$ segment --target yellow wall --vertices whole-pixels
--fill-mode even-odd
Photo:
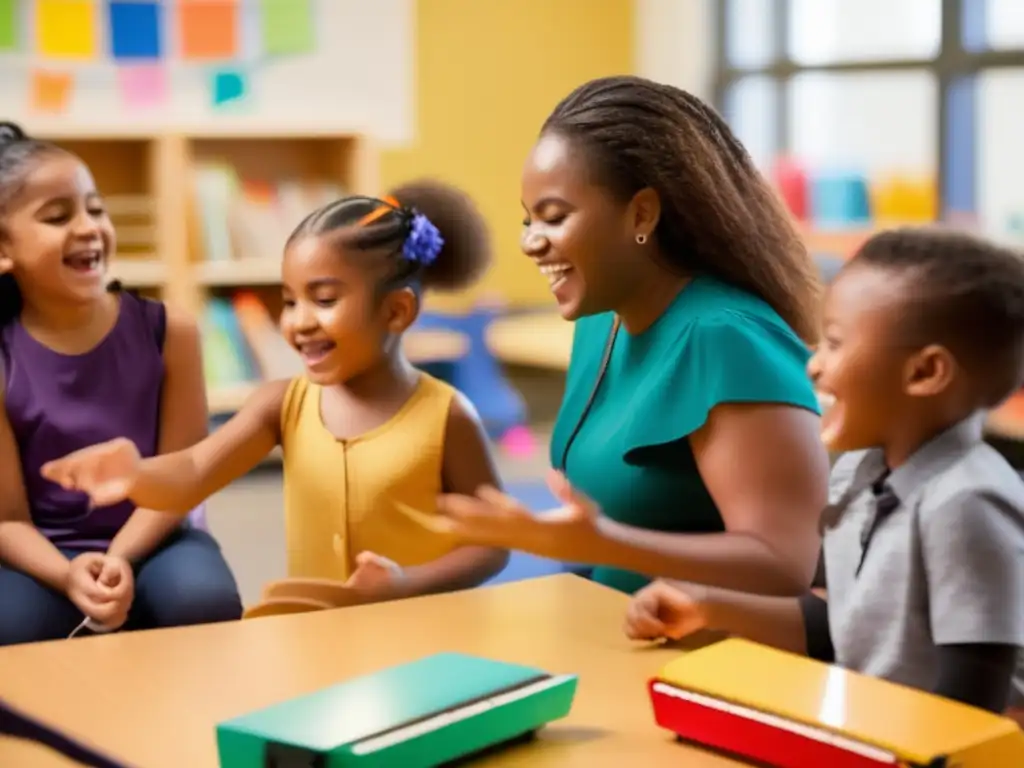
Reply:
[[[451,181],[472,194],[491,224],[496,248],[495,264],[478,289],[465,296],[432,301],[432,307],[465,307],[473,297],[492,293],[515,305],[549,304],[547,284],[517,248],[522,218],[519,196],[521,167],[543,121],[557,101],[585,80],[604,75],[630,73],[633,68],[633,0],[419,0],[417,7],[416,104],[418,126],[416,143],[407,149],[385,153],[382,159],[382,181],[385,186],[425,175]]]

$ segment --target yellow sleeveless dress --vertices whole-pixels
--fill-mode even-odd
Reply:
[[[347,579],[354,570],[355,556],[366,549],[408,567],[435,560],[453,549],[452,539],[424,530],[396,508],[399,503],[428,514],[436,513],[436,500],[442,489],[442,464],[446,426],[455,389],[423,373],[411,397],[390,420],[369,432],[346,440],[336,439],[323,424],[320,409],[321,387],[300,376],[289,384],[281,414],[288,574],[291,578]]]

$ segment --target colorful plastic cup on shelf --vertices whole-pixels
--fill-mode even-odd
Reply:
[[[799,220],[807,220],[809,211],[808,190],[808,181],[805,169],[798,161],[787,158],[781,158],[776,162],[773,172],[774,181],[780,195],[795,218]]]
[[[863,177],[857,174],[836,173],[817,175],[812,182],[812,212],[815,225],[824,228],[842,228],[865,224],[870,221],[871,215],[867,183]]]
[[[876,220],[898,224],[919,223],[934,221],[938,215],[937,185],[935,179],[928,175],[892,175],[876,183],[873,187],[872,193],[873,206]]]

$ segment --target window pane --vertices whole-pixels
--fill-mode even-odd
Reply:
[[[936,123],[938,90],[934,76],[926,71],[880,73],[809,73],[797,76],[791,81],[788,104],[791,155],[800,161],[812,179],[835,175],[864,179],[869,196],[873,219],[917,220],[935,217],[938,132]]]
[[[979,222],[987,234],[1002,239],[1011,239],[1019,243],[1024,241],[1024,184],[1020,183],[1024,175],[1024,152],[1020,149],[1024,136],[1024,111],[1020,105],[1024,103],[1024,69],[991,70],[981,75],[976,82],[977,93],[976,168],[977,202]]]
[[[727,2],[726,17],[726,57],[730,66],[740,69],[750,69],[767,66],[778,53],[775,49],[773,29],[775,21],[775,5],[780,0],[723,0]]]
[[[723,115],[762,171],[768,171],[778,151],[777,120],[779,105],[779,85],[774,79],[761,76],[751,76],[741,80],[732,86],[726,95]]]
[[[799,64],[822,64],[852,61],[868,61],[902,59],[930,59],[938,54],[941,35],[941,0],[790,0],[788,39],[789,57]]]
[[[976,51],[988,49],[995,50],[1024,49],[1024,3],[1019,0],[966,0],[962,5],[963,43],[968,50]]]
[[[954,79],[950,84],[944,109],[947,128],[943,150],[946,162],[942,193],[943,207],[943,217],[953,222],[963,222],[969,225],[975,224],[977,207],[976,197],[977,135],[977,90],[975,78],[966,76]]]
[[[791,83],[789,106],[790,144],[793,153],[815,166],[859,169],[870,174],[895,170],[910,172],[933,172],[937,155],[937,85],[933,74],[923,71],[879,73],[809,73],[796,76]]]

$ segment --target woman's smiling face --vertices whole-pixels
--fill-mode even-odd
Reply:
[[[610,310],[629,285],[630,246],[633,237],[628,218],[628,206],[617,201],[603,188],[595,184],[588,176],[581,152],[562,136],[549,133],[541,137],[527,158],[522,177],[522,204],[525,211],[524,228],[521,244],[523,252],[533,260],[548,280],[562,316],[569,320]]]

